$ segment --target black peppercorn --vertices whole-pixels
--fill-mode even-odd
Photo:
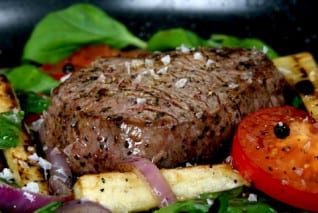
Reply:
[[[72,73],[75,69],[74,65],[70,63],[66,63],[63,67],[62,69],[63,73],[67,74]]]
[[[290,133],[290,129],[288,125],[282,122],[278,122],[274,127],[274,133],[277,138],[283,139],[289,136]]]

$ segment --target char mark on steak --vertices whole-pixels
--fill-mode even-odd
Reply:
[[[271,61],[261,52],[254,50],[226,48],[209,49],[205,47],[193,50],[185,51],[178,50],[165,53],[157,53],[141,58],[122,58],[100,59],[96,61],[88,68],[75,73],[67,80],[54,90],[52,97],[52,102],[44,116],[44,121],[40,132],[45,144],[50,147],[57,147],[64,152],[71,169],[75,174],[96,173],[114,169],[117,163],[129,156],[141,156],[151,160],[160,167],[170,168],[188,161],[207,161],[213,158],[224,142],[232,136],[235,127],[245,115],[262,107],[284,105],[283,91],[286,84],[283,78],[276,69]]]

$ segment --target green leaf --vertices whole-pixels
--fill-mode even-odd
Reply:
[[[52,101],[48,98],[43,96],[41,96],[33,92],[29,92],[25,93],[17,93],[18,98],[22,109],[25,113],[25,114],[32,113],[41,113],[48,108],[48,107],[51,102]]]
[[[109,16],[102,10],[92,5],[85,3],[79,3],[62,10],[50,13],[47,15],[37,24],[25,46],[23,54],[23,60],[32,61],[42,64],[47,63],[55,63],[63,59],[68,56],[81,46],[89,44],[104,43],[110,45],[111,47],[120,49],[130,45],[145,49],[146,43],[131,33],[123,24]]]
[[[277,211],[273,209],[270,205],[266,203],[266,201],[261,199],[258,201],[249,201],[245,198],[235,198],[229,200],[229,205],[226,211],[228,213],[257,213],[261,212],[264,213],[276,213]]]
[[[208,42],[212,44],[218,44],[223,47],[234,47],[247,48],[252,49],[250,48],[255,48],[261,51],[265,51],[268,57],[272,59],[278,57],[278,55],[274,50],[273,48],[272,48],[264,42],[256,38],[240,38],[233,36],[221,34],[212,34],[211,37]]]
[[[57,87],[60,83],[60,82],[54,79],[45,73],[35,66],[31,65],[24,65],[17,67],[10,70],[4,73],[9,80],[13,87],[16,91],[31,92],[42,93],[49,94],[52,88]]]
[[[207,46],[208,44],[206,41],[193,32],[180,28],[173,28],[175,29],[171,29],[159,31],[153,35],[152,36],[149,40],[147,45],[147,49],[151,51],[161,51],[170,50],[174,49],[183,45],[190,48],[192,47]]]
[[[11,147],[15,147],[19,142],[20,130],[21,132],[22,124],[22,120],[24,116],[24,112],[20,110],[12,110],[12,111],[0,113],[0,149],[6,149]]]
[[[201,194],[197,199],[194,199],[186,201],[181,201],[173,203],[168,206],[155,211],[155,213],[177,213],[182,212],[201,213],[205,213],[210,211],[211,205],[214,201],[219,202],[218,198],[219,199],[222,199],[222,204],[221,202],[219,207],[218,205],[216,211],[222,211],[222,209],[227,210],[229,199],[238,196],[242,193],[243,189],[243,187],[238,187],[232,190],[216,192],[208,193]]]
[[[168,206],[155,211],[153,212],[156,213],[176,213],[180,212],[195,213],[204,213],[208,212],[209,208],[209,206],[205,201],[205,203],[197,201],[198,200],[189,200],[191,201],[177,202],[173,203]]]
[[[14,179],[12,176],[12,179],[8,180],[4,178],[0,177],[0,185],[2,183],[15,187],[19,187],[15,181],[14,183]]]
[[[299,108],[303,106],[304,106],[304,104],[300,96],[296,95],[297,96],[294,96],[292,100],[292,104],[294,107]]]
[[[249,201],[247,196],[241,196],[249,190],[243,187],[238,187],[231,190],[218,192],[206,193],[202,194],[196,199],[185,201],[180,201],[173,203],[168,206],[155,211],[155,213],[181,213],[185,212],[194,213],[205,213],[209,212],[226,213],[260,213],[258,212],[267,213],[278,213],[268,204],[268,200],[262,197],[258,197],[258,201]]]
[[[225,194],[221,194],[215,201],[216,204],[218,201],[219,205],[218,213],[227,213],[227,210],[229,206],[229,196]]]
[[[62,204],[63,203],[59,202],[53,201],[55,202],[52,202],[43,207],[38,209],[35,211],[33,212],[36,213],[55,213],[56,211]]]

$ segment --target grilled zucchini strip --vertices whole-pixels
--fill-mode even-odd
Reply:
[[[32,155],[36,153],[36,146],[33,144],[31,135],[30,135],[26,126],[23,127],[20,134],[19,144],[15,147],[3,150],[6,161],[9,167],[13,174],[15,181],[18,185],[22,187],[27,185],[28,183],[33,182],[37,183],[39,187],[39,192],[44,194],[48,194],[48,185],[45,179],[44,174],[39,164],[28,158]],[[0,113],[9,111],[20,108],[18,100],[10,84],[4,75],[0,75]]]
[[[306,52],[299,53],[277,58],[273,60],[274,64],[283,75],[291,87],[295,89],[300,96],[306,108],[311,115],[318,121],[318,68],[314,58],[310,53]]]
[[[157,200],[152,195],[150,186],[134,173],[132,172],[107,172],[109,173],[94,174],[90,174],[82,176],[78,179],[73,187],[75,198],[82,199],[86,199],[100,203],[106,206],[113,212],[129,212],[146,211],[158,206]],[[239,173],[234,170],[227,164],[218,164],[212,166],[208,165],[204,165],[180,168],[168,169],[160,169],[161,172],[175,194],[178,201],[182,201],[192,199],[203,193],[222,191],[232,189],[239,186],[248,185],[248,182],[239,175]]]

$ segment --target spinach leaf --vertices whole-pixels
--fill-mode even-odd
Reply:
[[[183,212],[196,213],[205,213],[209,212],[228,213],[260,213],[258,212],[267,213],[276,213],[277,211],[272,208],[267,204],[267,200],[261,198],[257,201],[249,201],[247,197],[242,197],[242,192],[245,190],[244,187],[238,187],[231,190],[219,192],[210,193],[206,193],[201,195],[196,199],[185,201],[180,201],[173,203],[168,206],[155,211],[155,213],[179,213]]]
[[[31,65],[21,65],[23,66],[16,67],[4,73],[9,80],[13,87],[16,91],[31,92],[35,92],[49,94],[52,88],[56,87],[60,82],[54,79],[45,73],[35,66]]]
[[[250,49],[255,48],[266,53],[269,58],[274,58],[279,55],[268,45],[264,42],[258,39],[254,38],[246,38],[242,39],[234,36],[221,34],[212,34],[209,39],[205,40],[195,33],[191,31],[180,28],[175,28],[159,31],[152,36],[149,40],[147,45],[147,49],[151,51],[163,51],[170,50],[174,49],[183,45],[189,48],[196,47],[201,47],[205,46],[210,47],[237,47],[246,48]]]
[[[226,47],[236,47],[247,48],[252,49],[250,48],[255,48],[261,51],[264,51],[270,59],[277,57],[278,55],[271,47],[264,42],[258,39],[254,38],[243,38],[243,39],[233,36],[221,34],[212,34],[209,40],[212,44],[219,44],[219,46]]]
[[[173,28],[175,29],[171,29],[159,31],[153,35],[152,36],[148,41],[147,45],[147,49],[151,51],[161,51],[170,50],[174,49],[183,45],[189,48],[193,47],[206,46],[208,45],[208,42],[203,39],[193,32],[180,28]]]
[[[109,16],[102,10],[92,5],[85,3],[78,3],[80,4],[75,4],[66,9],[50,13],[46,16],[37,24],[25,46],[22,59],[25,61],[33,61],[41,64],[48,63],[55,63],[68,56],[81,46],[89,44],[104,43],[110,45],[111,47],[120,49],[131,45],[140,48],[146,48],[146,43],[131,33],[123,24]]]
[[[209,206],[206,202],[202,202],[197,200],[188,200],[190,201],[177,202],[173,203],[168,206],[155,211],[153,212],[156,213],[176,213],[180,212],[197,213],[204,213],[208,212],[209,208]]]
[[[45,207],[40,208],[33,212],[36,213],[55,213],[56,211],[62,204],[63,203],[55,201],[53,202],[52,202],[44,206]]]
[[[221,213],[260,213],[258,212],[267,213],[275,213],[277,212],[264,201],[249,201],[245,198],[238,197],[232,198],[229,197],[225,194],[223,194],[219,196],[215,202],[219,202],[220,207],[219,208],[218,212]]]
[[[52,101],[48,98],[43,96],[41,96],[33,92],[25,92],[21,93],[17,93],[18,98],[22,109],[25,113],[25,114],[32,113],[41,113],[48,108],[48,107],[51,102]]]
[[[19,139],[20,133],[22,126],[22,121],[24,116],[24,112],[16,109],[11,111],[0,113],[0,149],[4,149],[12,147],[14,147],[19,144]]]

